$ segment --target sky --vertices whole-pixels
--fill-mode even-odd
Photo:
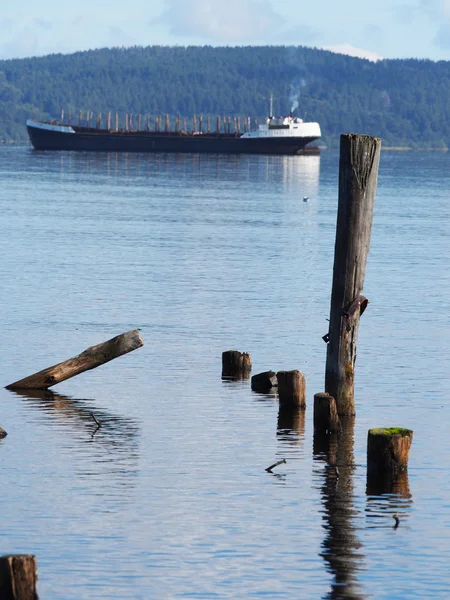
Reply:
[[[18,58],[106,47],[125,47],[137,45],[210,45],[214,46],[259,45],[300,45],[326,49],[374,60],[385,58],[425,58],[435,60],[450,60],[450,0],[307,0],[126,0],[0,0],[0,58]]]

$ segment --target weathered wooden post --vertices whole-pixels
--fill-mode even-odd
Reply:
[[[143,346],[144,343],[139,333],[139,330],[133,330],[117,336],[103,343],[90,347],[75,357],[43,370],[23,379],[17,381],[5,387],[10,390],[37,389],[46,389],[61,382],[88,370],[92,369]]]
[[[274,388],[278,386],[277,376],[275,372],[271,370],[252,376],[251,381],[251,390],[263,393],[268,393]]]
[[[354,392],[354,374],[356,355],[357,338],[360,316],[367,306],[368,300],[361,295],[363,286],[372,225],[374,199],[376,190],[381,142],[379,138],[356,134],[343,134],[340,143],[339,194],[331,302],[329,334],[323,338],[328,342],[325,381],[325,391],[335,398],[339,415],[355,415]]]
[[[33,555],[6,555],[0,557],[0,600],[38,600],[36,588],[37,582],[37,568],[36,557]]]
[[[409,453],[413,437],[413,431],[405,428],[395,427],[391,428],[381,428],[369,430],[368,434],[367,457],[367,470],[368,474],[372,474],[376,473],[381,474],[387,473],[392,474],[407,470],[408,465]]]
[[[242,378],[247,379],[250,374],[252,366],[251,359],[249,353],[236,351],[237,350],[230,350],[222,353],[222,377],[231,378]]]
[[[338,414],[335,399],[327,393],[318,393],[314,395],[314,434],[330,434],[339,432],[341,428]]]
[[[291,371],[281,371],[277,372],[278,388],[280,407],[287,408],[306,408],[306,388],[305,379],[302,373],[296,369]]]

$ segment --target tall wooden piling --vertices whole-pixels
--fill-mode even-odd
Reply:
[[[278,388],[280,408],[291,408],[302,409],[306,408],[306,388],[305,379],[302,373],[296,369],[291,371],[279,371],[277,374]]]
[[[339,415],[355,415],[354,392],[354,373],[356,357],[357,336],[360,316],[367,306],[368,300],[361,295],[363,286],[372,225],[374,199],[376,191],[381,143],[379,138],[356,134],[343,134],[340,142],[339,195],[331,303],[330,318],[325,379],[325,391],[335,398]]]
[[[36,557],[33,555],[6,555],[0,557],[0,600],[38,600],[36,588],[37,584],[37,568]]]
[[[222,353],[222,377],[239,379],[244,378],[249,378],[252,366],[250,355],[246,352],[241,352],[234,350],[230,350]]]

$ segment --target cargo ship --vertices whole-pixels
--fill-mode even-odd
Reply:
[[[116,116],[116,127],[111,129],[111,117],[107,118],[105,127],[101,126],[98,119],[95,127],[91,126],[88,120],[84,125],[61,121],[40,121],[29,119],[26,124],[32,146],[37,150],[115,152],[214,153],[239,154],[278,154],[282,155],[319,154],[319,148],[308,145],[321,137],[320,125],[315,122],[305,122],[292,114],[285,117],[269,116],[251,131],[250,120],[245,119],[245,131],[241,132],[239,120],[234,118],[234,132],[229,120],[223,119],[222,127],[219,118],[216,131],[210,131],[209,123],[206,131],[202,131],[202,126],[196,128],[196,118],[192,130],[187,132],[186,123],[182,128],[178,117],[174,130],[169,130],[167,116],[165,130],[159,131],[159,120],[152,131],[149,125],[141,130],[140,124],[135,130],[130,126],[127,118],[125,129],[119,129]]]

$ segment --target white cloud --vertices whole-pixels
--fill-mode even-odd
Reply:
[[[323,49],[336,53],[364,59],[374,62],[379,60],[383,60],[383,57],[375,52],[357,48],[349,44],[340,44],[342,45],[324,46]]]
[[[225,43],[235,43],[263,39],[278,34],[285,22],[284,18],[274,10],[269,0],[166,0],[166,8],[162,15],[149,24],[165,24],[173,36],[194,37]]]

